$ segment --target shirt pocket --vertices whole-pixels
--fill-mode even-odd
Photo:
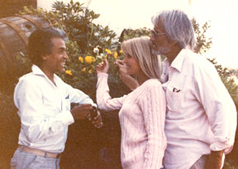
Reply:
[[[62,110],[70,111],[71,106],[69,105],[71,104],[70,101],[69,95],[68,95],[64,97],[62,105]]]
[[[180,87],[176,87],[172,85],[168,85],[166,91],[167,109],[168,107],[169,111],[178,111],[182,108],[183,96],[183,91]]]

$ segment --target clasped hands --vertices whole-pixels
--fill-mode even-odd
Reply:
[[[104,125],[103,124],[100,112],[98,110],[97,112],[97,116],[92,119],[91,118],[91,111],[93,110],[93,106],[90,104],[81,104],[79,105],[78,105],[71,109],[71,113],[74,119],[76,120],[80,120],[89,119],[87,120],[92,121],[92,123],[96,128],[100,128]]]

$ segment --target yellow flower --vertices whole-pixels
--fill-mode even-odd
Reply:
[[[85,59],[86,63],[90,64],[96,61],[96,59],[92,56],[86,56]]]
[[[112,53],[109,49],[105,49],[105,50],[108,54],[112,54]]]
[[[92,74],[93,70],[91,69],[87,72],[90,74]]]
[[[92,57],[92,62],[95,62],[96,60],[96,58],[94,57]]]
[[[81,57],[78,58],[81,63],[85,62],[84,61],[83,57],[79,56]]]
[[[65,70],[65,73],[69,75],[73,75],[72,74],[71,70]]]
[[[120,50],[120,54],[124,53],[122,52],[124,51]]]
[[[82,70],[82,72],[85,72],[86,71],[86,67],[85,66]]]
[[[116,51],[114,54],[114,58],[117,59],[118,53]]]

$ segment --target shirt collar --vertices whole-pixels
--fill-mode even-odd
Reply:
[[[36,75],[44,76],[49,82],[53,84],[45,74],[37,65],[33,65],[32,68],[32,73]],[[60,78],[55,74],[54,75],[54,81],[57,86],[58,84],[58,82]]]
[[[171,64],[170,66],[174,68],[178,71],[181,72],[183,65],[186,55],[186,53],[187,49],[182,49],[179,53],[175,58]],[[167,59],[165,61],[166,66],[169,66],[169,63]]]
[[[46,77],[48,80],[48,78],[45,74],[38,66],[33,64],[32,67],[32,73],[36,75],[40,75]],[[56,79],[57,77],[54,73],[54,79],[55,81],[55,77]]]
[[[46,76],[42,70],[36,65],[32,65],[32,70],[33,74]]]

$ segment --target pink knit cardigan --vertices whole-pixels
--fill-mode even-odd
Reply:
[[[119,117],[121,128],[122,135],[121,136],[121,159],[122,167],[125,168],[130,169],[134,168],[139,169],[158,169],[162,167],[162,161],[167,142],[165,136],[164,129],[166,106],[165,96],[162,87],[161,83],[156,79],[150,79],[146,81],[140,86],[129,94],[119,98],[111,98],[109,94],[109,89],[107,81],[109,74],[103,73],[98,74],[97,89],[97,103],[99,108],[105,110],[115,110],[120,109],[119,113]]]

